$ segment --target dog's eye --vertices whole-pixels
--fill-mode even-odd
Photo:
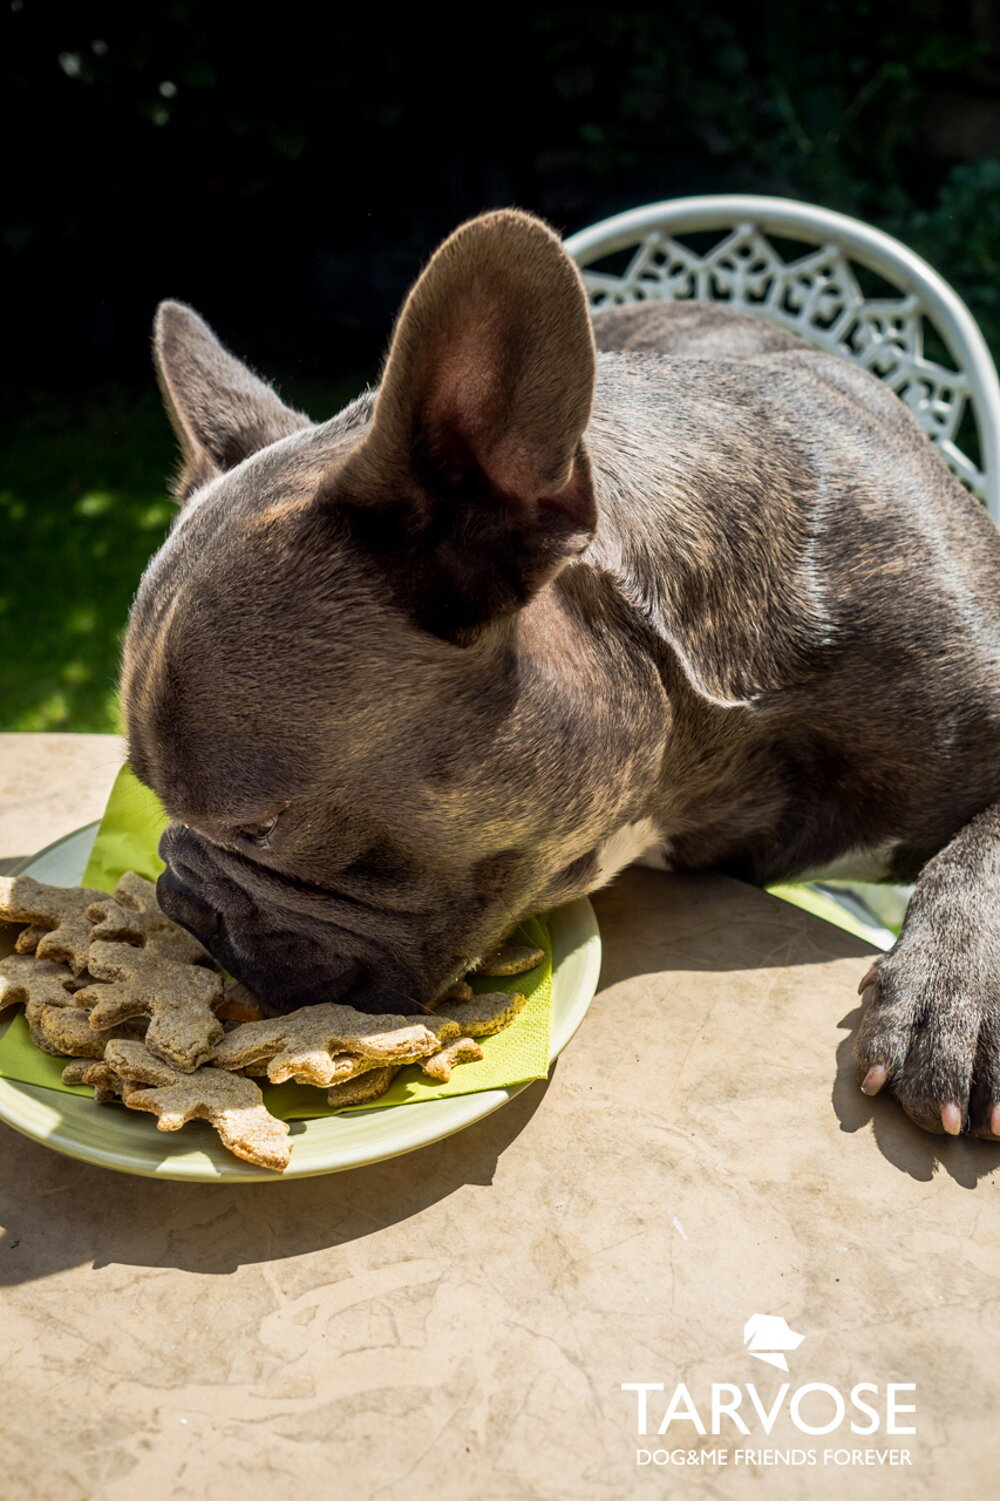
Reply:
[[[278,821],[278,816],[269,820],[238,826],[235,831],[238,836],[249,840],[255,843],[262,843],[273,831]]]

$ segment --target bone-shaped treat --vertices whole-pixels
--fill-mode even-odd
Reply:
[[[112,983],[84,988],[75,998],[76,1004],[91,1007],[90,1025],[94,1028],[106,1028],[138,1016],[149,1016],[150,1022],[145,1041],[149,1051],[179,1070],[190,1073],[209,1058],[213,1046],[223,1035],[223,1027],[212,1009],[222,998],[223,982],[220,975],[200,966],[170,960],[156,951],[127,944],[98,941],[91,944],[88,963],[95,977]]]
[[[67,961],[77,976],[86,969],[93,924],[87,916],[88,906],[107,897],[97,889],[56,887],[39,882],[26,874],[12,877],[0,877],[0,919],[31,924],[16,938],[15,947],[20,953],[35,952],[39,959]]]
[[[189,1075],[168,1066],[140,1043],[113,1041],[108,1044],[103,1062],[82,1074],[83,1081],[104,1089],[112,1088],[116,1078],[124,1084],[123,1101],[128,1108],[156,1114],[159,1131],[179,1130],[190,1119],[207,1119],[216,1130],[223,1144],[234,1154],[251,1163],[281,1172],[290,1161],[289,1126],[267,1112],[259,1087],[252,1080],[206,1066]]]
[[[90,905],[86,915],[95,924],[91,940],[121,942],[139,945],[180,962],[214,965],[211,956],[199,941],[163,913],[157,902],[155,884],[133,872],[126,872],[117,883],[113,897],[104,896]]]

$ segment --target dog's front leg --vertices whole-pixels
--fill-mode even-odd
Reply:
[[[855,1058],[862,1090],[871,1095],[888,1085],[912,1119],[929,1131],[1000,1138],[1000,802],[979,813],[923,869],[909,904],[899,939],[891,951],[873,965],[860,986],[867,1002],[855,1046]]]

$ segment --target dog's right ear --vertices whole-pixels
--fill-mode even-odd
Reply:
[[[187,305],[172,300],[159,304],[154,324],[153,349],[155,366],[163,400],[182,451],[182,464],[172,487],[174,498],[182,505],[196,489],[274,441],[311,424],[308,417],[284,405],[273,389],[224,348],[207,324]]]
[[[461,226],[437,251],[414,286],[397,320],[370,428],[347,462],[333,469],[318,497],[349,524],[374,566],[383,571],[397,602],[420,627],[447,640],[466,643],[484,624],[515,612],[588,545],[596,527],[597,511],[583,435],[589,421],[595,378],[595,351],[586,293],[579,273],[556,235],[544,222],[524,212],[507,210],[485,214]]]

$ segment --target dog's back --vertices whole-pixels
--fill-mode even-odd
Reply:
[[[803,340],[762,317],[739,312],[725,304],[684,299],[671,301],[641,301],[597,311],[593,321],[596,347],[600,352],[623,352],[656,353],[677,357],[732,359],[803,348]]]

